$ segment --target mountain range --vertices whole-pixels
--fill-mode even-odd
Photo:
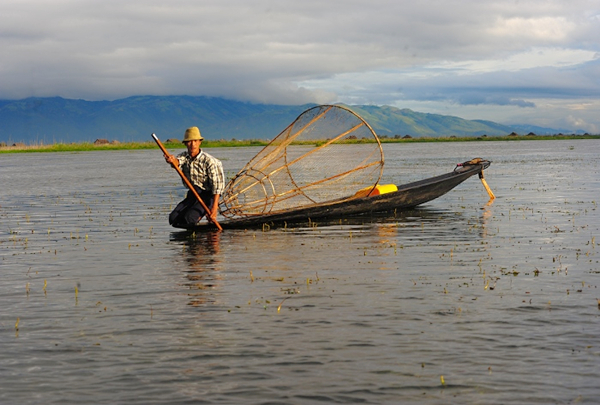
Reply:
[[[148,141],[150,133],[156,133],[161,139],[180,138],[187,127],[198,126],[205,138],[214,140],[225,139],[253,139],[268,140],[273,138],[289,125],[294,119],[313,104],[291,106],[248,103],[220,98],[197,96],[136,96],[112,101],[89,101],[56,97],[48,98],[30,98],[18,100],[0,100],[0,141],[9,144],[16,142],[47,144],[51,143],[92,142],[96,139],[104,139],[122,141]],[[354,106],[348,106],[367,121],[379,136],[406,136],[419,137],[505,135],[515,132],[522,134],[530,132],[526,126],[508,126],[481,120],[466,120],[458,117],[424,113],[387,106]],[[537,134],[554,133],[570,131],[536,127]]]

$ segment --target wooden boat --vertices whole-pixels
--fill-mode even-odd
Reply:
[[[198,224],[184,229],[202,230],[213,227],[236,228],[270,227],[282,224],[294,224],[321,219],[331,219],[376,213],[407,210],[440,197],[473,175],[479,175],[491,198],[494,196],[483,178],[483,171],[491,163],[479,158],[457,165],[452,172],[399,186],[380,184],[383,171],[384,157],[380,140],[368,123],[348,108],[335,105],[322,105],[308,109],[286,128],[241,169],[228,183],[221,197],[219,208],[225,219],[216,224]]]
[[[460,164],[451,172],[441,175],[397,186],[397,191],[371,196],[334,201],[271,214],[226,219],[218,222],[225,229],[264,228],[312,222],[321,219],[331,219],[352,217],[387,212],[391,213],[409,210],[440,197],[474,175],[478,175],[493,199],[493,197],[483,177],[483,170],[489,167],[490,162],[482,159],[475,159],[471,161]],[[204,231],[215,228],[211,223],[203,222],[187,229],[197,231]]]

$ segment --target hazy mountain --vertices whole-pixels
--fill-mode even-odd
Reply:
[[[195,125],[201,128],[202,135],[210,139],[269,139],[276,135],[303,111],[308,106],[281,106],[253,104],[207,97],[173,96],[164,97],[152,96],[140,96],[112,101],[89,101],[58,98],[31,98],[14,101],[0,101],[0,141],[9,142],[66,142],[93,141],[98,138],[123,141],[149,140],[152,132],[164,139],[175,137],[180,138],[187,127]]]
[[[582,134],[586,132],[581,130],[573,131],[568,129],[554,128],[543,127],[525,124],[515,124],[510,126],[514,129],[514,131],[520,135],[526,135],[530,133],[533,133],[537,135],[553,135],[561,133],[564,134]]]
[[[508,135],[514,130],[510,127],[489,121],[475,120],[466,120],[458,117],[416,112],[409,109],[400,109],[388,106],[351,106],[351,108],[370,124],[378,135],[410,135],[414,137],[429,136],[427,137],[462,136],[497,135]]]
[[[94,141],[99,138],[122,141],[150,140],[149,135],[154,132],[162,139],[180,138],[186,127],[197,125],[207,139],[271,139],[282,131],[300,114],[312,105],[293,106],[254,104],[209,97],[175,96],[137,96],[113,101],[90,101],[59,98],[34,98],[0,101],[0,142],[11,143],[15,142],[38,143]],[[487,121],[462,119],[457,117],[423,113],[386,106],[350,106],[353,110],[363,117],[379,135],[396,136],[449,136],[506,135],[512,132],[514,128]]]

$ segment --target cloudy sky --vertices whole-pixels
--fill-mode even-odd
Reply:
[[[56,96],[94,100],[111,100],[134,95],[208,95],[258,103],[301,104],[306,102],[390,105],[425,112],[454,115],[469,119],[486,119],[507,124],[522,123],[600,133],[600,0],[417,0],[101,0],[0,0],[0,99]]]

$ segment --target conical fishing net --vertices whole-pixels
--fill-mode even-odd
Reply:
[[[370,187],[375,188],[382,175],[384,159],[380,142],[373,130],[363,119],[348,109],[340,106],[325,105],[308,109],[263,149],[228,183],[221,200],[221,213],[227,217],[264,215],[336,201],[355,198],[358,191]]]

